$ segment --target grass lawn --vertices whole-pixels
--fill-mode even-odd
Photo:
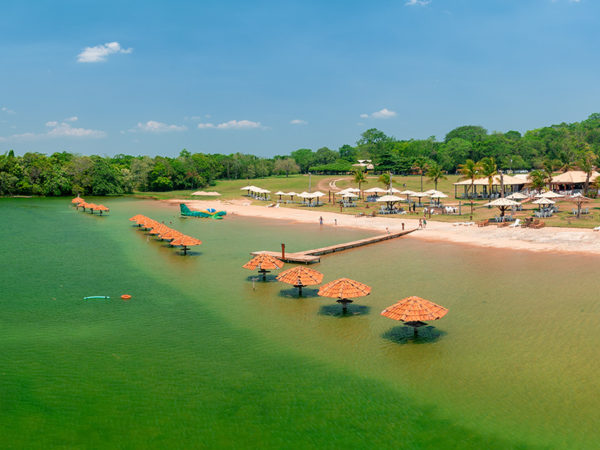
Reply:
[[[288,177],[278,176],[248,180],[218,180],[216,185],[205,188],[204,191],[217,191],[222,195],[218,197],[203,197],[190,196],[195,190],[160,192],[137,192],[135,196],[163,199],[177,198],[203,200],[218,199],[227,200],[244,198],[253,203],[267,205],[279,198],[273,194],[280,190],[286,192],[291,191],[300,192],[309,190],[309,175],[292,175]],[[439,180],[437,188],[449,196],[442,204],[460,207],[462,215],[432,215],[431,220],[447,222],[468,221],[481,221],[499,215],[498,209],[483,206],[488,200],[478,200],[473,202],[474,207],[472,219],[470,201],[454,199],[454,183],[459,179],[459,175],[448,175],[447,179]],[[576,209],[576,205],[568,201],[557,201],[560,211],[551,218],[543,219],[547,226],[558,227],[592,228],[600,225],[600,199],[596,199],[582,206],[589,209],[591,214],[583,215],[578,219],[571,213],[572,209]],[[310,175],[311,191],[321,190],[324,194],[329,194],[329,182],[336,180],[337,188],[357,187],[350,176]],[[414,176],[393,176],[393,186],[401,190],[408,189],[421,192],[421,180],[423,192],[434,188],[434,184],[426,177]],[[368,203],[358,200],[356,208],[345,208],[341,211],[339,204],[328,203],[328,195],[321,199],[326,204],[316,209],[354,215],[359,213],[370,214],[379,208],[378,203]],[[271,201],[267,202],[254,200],[244,196],[246,192],[239,189],[247,185],[254,185],[271,191]],[[518,211],[514,216],[518,218],[532,217],[538,206],[526,203],[523,211]],[[363,190],[373,187],[386,187],[379,182],[377,176],[368,176],[366,184],[361,185]],[[404,215],[385,216],[397,219],[422,217],[422,208],[417,208],[417,212]],[[296,204],[281,204],[282,207],[303,207]],[[426,197],[423,202],[426,207],[429,202]]]

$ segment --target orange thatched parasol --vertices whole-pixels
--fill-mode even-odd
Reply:
[[[439,319],[447,314],[448,309],[427,300],[415,296],[411,296],[404,299],[382,311],[381,315],[404,322],[405,324],[414,328],[414,335],[417,336],[417,331],[418,327],[425,325],[424,321],[430,321]]]
[[[181,232],[168,228],[167,230],[163,232],[158,235],[161,239],[166,240],[171,240],[179,237],[184,236]]]
[[[170,230],[170,228],[163,224],[159,224],[157,225],[152,227],[148,233],[148,234],[155,235],[159,235]]]
[[[87,207],[93,215],[94,211],[98,208],[98,205],[91,203],[86,203]]]
[[[176,238],[172,241],[171,241],[170,245],[178,246],[182,246],[184,251],[184,255],[188,254],[187,253],[187,248],[193,246],[201,245],[202,243],[201,241],[192,237],[184,235],[181,236]]]
[[[303,266],[297,266],[293,268],[285,271],[277,275],[277,280],[285,283],[290,284],[299,289],[299,296],[302,296],[302,286],[315,285],[322,283],[323,278],[323,274],[313,269]]]
[[[263,275],[263,280],[266,280],[266,275],[270,270],[274,270],[282,268],[284,264],[282,261],[275,257],[268,254],[259,254],[253,258],[242,267],[250,270],[254,270],[258,267],[258,272]]]
[[[85,201],[84,200],[84,199],[78,196],[76,198],[72,199],[71,203],[77,205]]]
[[[369,295],[371,291],[371,287],[359,282],[346,278],[342,278],[323,285],[319,290],[318,295],[323,297],[338,298],[337,302],[342,304],[344,313],[347,309],[347,303],[352,303],[351,297],[360,297]]]
[[[82,208],[84,212],[86,208],[89,207],[90,203],[89,205],[86,201],[82,202],[76,205],[77,209],[78,207],[82,207]]]

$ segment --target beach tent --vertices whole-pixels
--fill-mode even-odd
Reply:
[[[302,289],[304,286],[317,285],[321,283],[323,279],[323,274],[313,269],[303,266],[297,266],[293,268],[280,273],[277,277],[277,280],[294,286],[294,287],[298,288],[298,295],[302,297]]]
[[[395,320],[402,321],[406,325],[413,327],[414,331],[414,336],[417,337],[419,327],[426,325],[425,321],[430,321],[439,319],[448,313],[448,309],[445,308],[432,302],[416,296],[412,296],[406,298],[387,308],[382,311],[381,315]]]
[[[328,283],[324,285],[319,289],[318,294],[319,296],[335,298],[337,302],[342,304],[344,314],[347,310],[347,304],[353,302],[351,298],[361,297],[369,295],[371,291],[371,287],[357,281],[346,278],[341,278]]]

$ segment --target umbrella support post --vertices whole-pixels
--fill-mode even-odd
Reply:
[[[303,286],[301,285],[296,286],[298,287],[298,296],[301,297],[302,297],[302,288]]]
[[[413,331],[414,329],[413,337],[416,338],[418,337],[418,329],[419,328],[415,327],[414,327]]]

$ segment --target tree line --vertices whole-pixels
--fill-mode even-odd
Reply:
[[[545,179],[553,171],[593,165],[600,154],[600,113],[594,113],[582,122],[564,123],[527,131],[522,135],[519,131],[489,132],[481,126],[467,125],[452,129],[442,141],[435,138],[399,140],[373,128],[365,131],[354,145],[346,144],[335,150],[324,147],[314,150],[305,148],[271,158],[239,153],[229,155],[193,153],[183,149],[177,157],[116,155],[112,157],[78,155],[66,152],[59,152],[48,155],[30,152],[18,157],[11,150],[0,156],[0,195],[32,195],[55,196],[75,194],[108,195],[128,193],[136,191],[163,191],[201,188],[213,185],[220,179],[248,179],[308,172],[330,174],[351,172],[358,159],[367,159],[373,162],[376,172],[398,174],[427,174],[437,181],[444,173],[469,172],[464,165],[477,160],[480,173],[498,170],[533,170],[536,177]]]

